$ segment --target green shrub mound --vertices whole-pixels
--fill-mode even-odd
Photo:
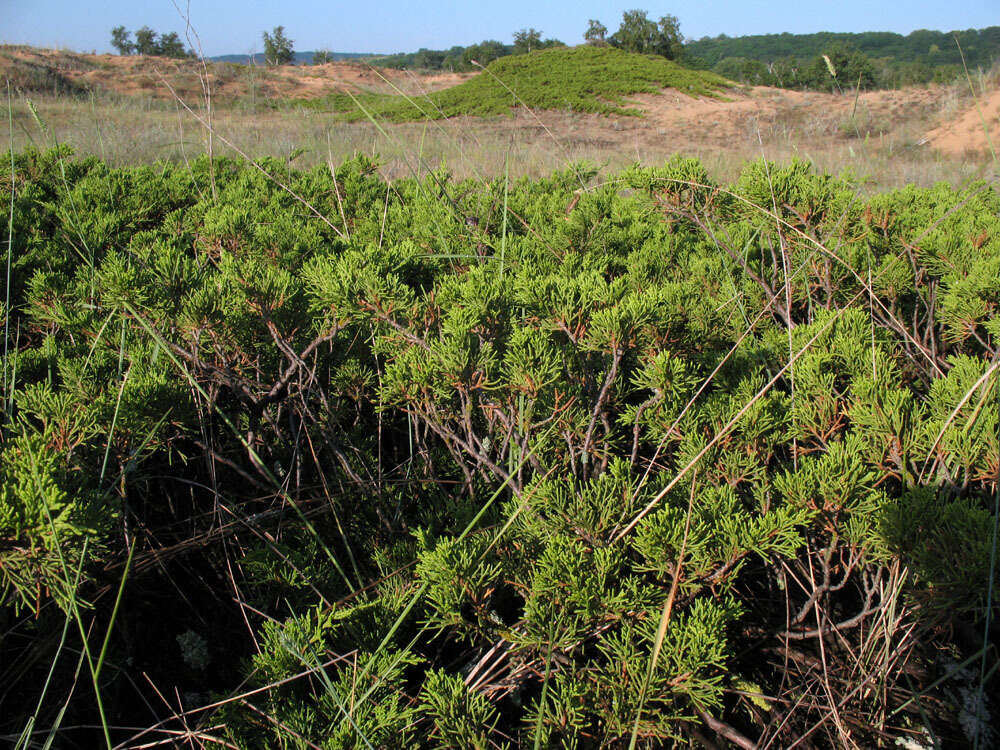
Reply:
[[[635,54],[608,47],[579,46],[574,48],[554,48],[497,59],[486,66],[485,71],[460,84],[422,96],[364,94],[357,96],[341,94],[300,103],[336,112],[345,120],[377,119],[397,122],[465,116],[492,116],[509,114],[514,107],[523,107],[623,115],[640,115],[641,111],[628,105],[627,96],[639,93],[657,93],[668,87],[690,96],[715,96],[730,83],[718,75],[686,68],[661,56]]]
[[[455,182],[445,171],[387,184],[364,156],[330,170],[291,172],[278,160],[117,169],[61,151],[28,151],[0,187],[0,204],[13,200],[12,251],[0,479],[0,669],[5,674],[0,733],[55,737],[58,745],[173,743],[182,735],[201,746],[367,748],[763,746],[872,747],[929,736],[949,747],[988,742],[997,663],[995,617],[1000,329],[1000,198],[990,186],[912,188],[862,199],[850,179],[814,174],[806,164],[751,163],[730,187],[714,184],[698,161],[681,159],[600,179],[583,165],[536,181]]]

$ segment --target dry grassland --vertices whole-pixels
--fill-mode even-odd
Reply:
[[[16,92],[11,100],[15,150],[31,144],[69,143],[80,154],[96,154],[117,165],[190,159],[207,149],[206,113],[203,82],[208,79],[213,95],[214,151],[218,154],[234,153],[229,143],[250,157],[277,156],[301,167],[343,159],[357,152],[380,154],[386,175],[393,178],[445,165],[459,177],[490,177],[502,173],[508,162],[512,176],[539,176],[583,159],[611,170],[635,161],[654,165],[677,153],[700,157],[719,180],[732,178],[746,160],[763,156],[781,162],[804,157],[824,171],[853,170],[869,190],[946,181],[956,186],[970,179],[994,177],[996,165],[989,148],[1000,132],[1000,75],[981,75],[969,83],[860,94],[830,94],[781,90],[763,87],[732,89],[727,101],[691,98],[673,91],[633,97],[644,117],[614,117],[567,112],[514,112],[511,117],[454,119],[428,123],[383,124],[338,122],[331,114],[281,104],[289,98],[321,96],[332,91],[402,91],[413,97],[456,83],[467,76],[455,74],[418,75],[405,71],[376,70],[356,62],[270,70],[221,63],[202,68],[199,63],[48,52],[7,47],[0,49],[0,67],[30,64],[92,89],[89,97]],[[1,133],[0,147],[7,150],[9,136]]]

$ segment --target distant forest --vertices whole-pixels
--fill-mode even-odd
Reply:
[[[605,38],[606,27],[593,20],[585,36],[588,44],[619,47],[630,51],[663,54],[690,68],[709,70],[738,83],[798,89],[823,90],[884,89],[931,82],[946,83],[964,75],[963,60],[970,72],[991,67],[1000,59],[1000,26],[949,32],[918,30],[906,35],[890,32],[792,34],[788,33],[732,37],[722,35],[681,42],[678,20],[670,15],[660,20],[670,25],[672,44],[656,46],[665,32],[642,11],[626,13],[618,33]],[[446,50],[419,49],[415,52],[380,55],[361,53],[322,52],[322,61],[364,59],[366,63],[380,67],[460,72],[473,71],[499,58],[564,45],[558,39],[543,39],[540,30],[523,29],[514,33],[512,45],[493,39],[467,46],[454,46]],[[294,64],[314,64],[314,52],[294,52]],[[246,55],[220,55],[215,61],[248,63],[252,60]]]
[[[969,69],[990,68],[1000,57],[1000,25],[982,29],[946,32],[918,30],[906,35],[889,32],[791,34],[787,33],[736,37],[720,36],[689,41],[684,45],[685,63],[693,67],[711,69],[731,79],[747,83],[800,88],[831,88],[857,85],[860,78],[862,88],[890,88],[917,83],[952,80],[962,74],[962,55]],[[821,55],[830,56],[838,75],[834,81]]]
[[[686,41],[680,61],[689,67],[712,70],[732,80],[748,84],[819,90],[890,88],[922,83],[951,81],[963,74],[962,53],[970,71],[991,66],[1000,58],[1000,26],[949,32],[919,30],[906,35],[889,32],[791,34],[787,33],[736,37],[720,36]],[[385,67],[434,70],[465,71],[477,69],[472,60],[484,65],[496,58],[530,51],[522,44],[505,44],[493,39],[466,47],[455,46],[447,50],[420,49],[416,52],[380,56],[367,60],[372,64]],[[563,44],[557,40],[544,40],[533,49]]]
[[[724,34],[685,42],[685,52],[692,62],[703,61],[709,68],[730,57],[772,61],[785,57],[809,58],[823,54],[830,47],[838,44],[851,46],[873,58],[891,58],[898,63],[920,63],[932,66],[948,64],[962,65],[956,38],[970,68],[990,65],[1000,54],[1000,26],[992,26],[984,29],[948,32],[918,30],[906,35],[888,32],[789,34],[790,33],[729,37]]]

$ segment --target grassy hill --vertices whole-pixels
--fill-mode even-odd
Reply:
[[[638,93],[654,93],[668,87],[692,96],[715,96],[730,83],[716,74],[688,69],[661,57],[634,54],[611,48],[581,46],[573,48],[554,48],[529,54],[501,58],[488,65],[484,72],[460,84],[431,94],[418,100],[401,96],[372,94],[356,97],[340,94],[302,104],[337,112],[344,120],[359,120],[370,116],[394,122],[462,116],[489,116],[509,113],[511,107],[524,105],[539,109],[558,109],[609,114],[638,115],[640,110],[628,106],[626,96]]]

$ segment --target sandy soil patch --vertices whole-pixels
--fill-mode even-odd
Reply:
[[[472,75],[468,73],[423,74],[390,69],[377,69],[362,63],[336,62],[318,66],[285,66],[274,68],[211,62],[204,66],[198,61],[136,56],[88,55],[56,50],[45,50],[15,46],[0,47],[0,78],[19,70],[23,80],[26,72],[48,70],[58,78],[74,84],[127,96],[145,96],[157,99],[174,99],[171,89],[184,99],[202,96],[202,81],[207,77],[217,100],[223,102],[252,97],[262,99],[302,99],[317,98],[336,92],[394,92],[417,93],[445,88],[459,83]]]
[[[933,116],[938,109],[941,92],[930,88],[913,88],[897,91],[863,92],[857,99],[849,94],[793,91],[767,87],[745,87],[725,92],[728,101],[708,98],[693,99],[677,92],[668,90],[656,95],[639,95],[630,98],[646,113],[646,120],[662,134],[683,132],[685,136],[707,143],[723,144],[760,134],[761,138],[782,134],[790,138],[810,138],[819,136],[866,137],[889,132],[914,119],[923,120]]]
[[[987,93],[979,99],[978,105],[974,104],[956,117],[927,133],[928,142],[935,148],[949,155],[961,156],[995,150],[1000,144],[1000,89]]]

